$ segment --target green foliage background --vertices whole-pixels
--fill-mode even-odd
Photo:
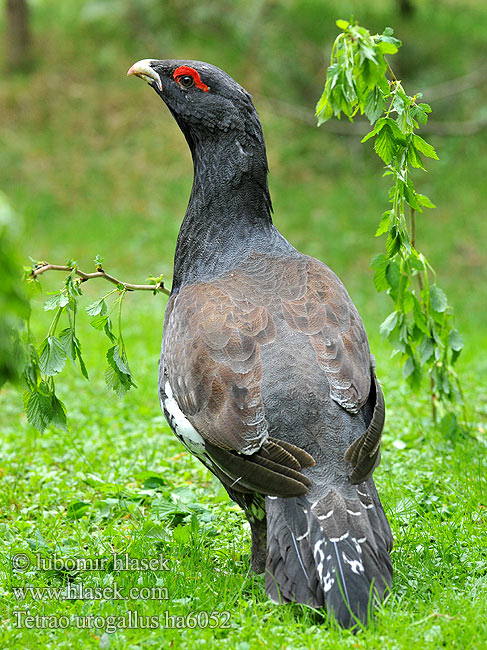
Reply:
[[[413,17],[400,17],[397,2],[258,1],[212,2],[128,0],[38,0],[32,3],[33,54],[26,73],[3,75],[0,84],[0,186],[24,223],[17,254],[62,263],[70,256],[88,271],[97,252],[104,256],[106,269],[124,280],[143,282],[149,273],[170,276],[175,242],[191,186],[191,160],[182,136],[160,100],[142,82],[124,78],[129,65],[142,58],[190,58],[210,61],[228,71],[253,93],[267,139],[276,226],[302,251],[322,259],[341,276],[364,319],[386,396],[388,414],[382,464],[376,475],[395,534],[395,594],[372,630],[356,637],[323,627],[305,608],[277,608],[266,601],[260,579],[247,574],[249,544],[242,517],[204,470],[172,438],[159,411],[156,382],[164,302],[163,296],[129,295],[124,308],[126,349],[139,388],[120,401],[104,387],[105,342],[79,315],[80,334],[91,381],[87,383],[74,368],[58,388],[70,416],[70,435],[53,428],[41,437],[25,424],[20,393],[10,386],[1,389],[0,406],[3,431],[1,472],[2,618],[3,647],[166,647],[193,647],[212,639],[216,647],[240,648],[269,647],[305,648],[326,647],[393,648],[486,647],[487,553],[485,538],[485,492],[487,244],[485,213],[487,90],[484,58],[487,9],[480,1],[418,1]],[[359,141],[368,129],[358,132],[344,124],[315,127],[313,115],[336,32],[335,19],[353,14],[375,34],[390,24],[404,44],[393,65],[407,92],[422,90],[432,109],[429,138],[440,157],[417,181],[417,190],[430,197],[438,208],[419,217],[417,241],[433,264],[455,310],[465,344],[457,369],[463,380],[474,432],[466,439],[431,427],[427,398],[413,398],[377,329],[389,309],[385,295],[375,293],[369,261],[383,246],[373,235],[387,203],[387,179],[381,180],[382,162]],[[115,549],[151,557],[161,550],[173,559],[178,571],[171,574],[171,601],[163,606],[173,613],[205,608],[232,609],[232,628],[228,631],[120,631],[111,636],[99,631],[19,631],[12,626],[11,611],[19,606],[10,589],[23,578],[10,569],[11,548],[43,549],[46,554],[97,556]],[[121,614],[128,604],[76,601],[69,611]],[[50,322],[42,307],[45,296],[33,295],[33,331],[42,339]],[[67,576],[32,572],[23,576],[31,585],[60,584]],[[64,603],[30,603],[32,611],[60,612]],[[91,282],[86,285],[86,306],[107,289]],[[160,602],[135,603],[146,614],[160,613]],[[45,290],[58,289],[61,277],[43,277]],[[111,573],[89,576],[95,585],[110,578]],[[136,585],[140,574],[122,576]]]

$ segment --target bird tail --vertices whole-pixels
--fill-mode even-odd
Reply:
[[[392,535],[373,482],[369,480],[356,486],[354,498],[346,498],[337,489],[332,489],[312,506],[304,496],[283,498],[266,497],[266,508],[268,527],[266,575],[266,589],[270,598],[276,602],[300,602],[316,607],[326,607],[342,627],[352,627],[359,621],[366,624],[373,601],[382,599],[392,582],[392,568],[389,552],[392,547]]]

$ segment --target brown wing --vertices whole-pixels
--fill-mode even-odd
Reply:
[[[300,472],[301,467],[312,464],[311,456],[299,458],[299,449],[288,459],[274,438],[274,448],[269,443],[268,430],[261,390],[262,370],[261,346],[276,342],[276,323],[307,335],[316,355],[316,361],[327,376],[331,397],[350,412],[357,412],[366,401],[370,390],[370,355],[366,336],[361,320],[341,282],[324,264],[305,256],[282,259],[255,253],[231,272],[221,275],[213,281],[187,286],[169,300],[164,327],[164,370],[179,408],[206,443],[206,450],[216,464],[215,473],[224,472],[228,482],[236,474],[241,488],[256,487],[256,474],[260,474],[259,491],[266,493],[263,483],[268,482],[270,494],[279,494],[273,478],[288,476],[286,494],[299,493],[294,482],[301,477],[300,492],[306,491],[307,483]]]
[[[175,297],[171,299],[170,311],[165,323],[164,346],[164,357],[166,370],[173,393],[181,409],[194,427],[209,442],[224,449],[238,451],[247,455],[258,450],[267,436],[267,426],[260,387],[262,376],[262,364],[260,354],[260,345],[272,341],[275,336],[274,322],[266,309],[209,283],[187,286]]]
[[[370,353],[366,333],[360,317],[344,286],[334,273],[322,263],[312,258],[307,258],[308,262],[302,295],[293,299],[282,299],[282,308],[286,321],[291,328],[308,335],[316,355],[318,364],[325,371],[330,387],[330,394],[333,399],[350,412],[355,413],[363,406],[369,396],[371,377],[371,368]]]

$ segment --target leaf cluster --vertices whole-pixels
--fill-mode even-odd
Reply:
[[[427,122],[431,107],[420,101],[421,95],[408,96],[384,56],[396,54],[402,42],[393,37],[393,30],[387,27],[381,35],[373,35],[356,23],[340,20],[336,23],[342,30],[334,44],[323,94],[317,105],[316,112],[319,124],[342,113],[351,120],[359,112],[369,118],[372,128],[363,138],[362,142],[373,141],[374,150],[386,166],[384,175],[392,180],[389,192],[390,209],[384,211],[375,236],[386,235],[386,252],[375,257],[371,264],[374,271],[374,283],[378,292],[386,291],[394,304],[394,309],[381,325],[380,331],[393,345],[395,353],[401,355],[403,376],[413,389],[419,391],[425,371],[429,374],[433,404],[439,399],[444,405],[448,400],[462,404],[463,400],[458,378],[453,368],[463,346],[462,336],[455,327],[453,311],[443,290],[437,285],[435,272],[426,258],[416,247],[416,214],[435,206],[427,196],[416,191],[411,173],[416,168],[425,171],[424,158],[438,159],[435,148],[415,132]]]
[[[80,373],[89,380],[88,372],[83,358],[81,345],[76,333],[76,320],[79,307],[78,302],[82,294],[81,286],[83,279],[76,276],[77,266],[73,260],[68,260],[67,265],[71,270],[65,279],[61,289],[51,293],[44,305],[44,311],[54,311],[54,316],[46,336],[38,347],[29,331],[26,335],[26,347],[28,359],[23,372],[26,388],[24,399],[25,412],[29,423],[42,433],[46,427],[52,424],[67,431],[66,408],[56,394],[55,377],[63,371],[68,360],[79,367]],[[120,396],[136,385],[128,363],[122,328],[122,303],[127,291],[123,285],[119,285],[86,308],[87,314],[92,317],[91,324],[94,328],[104,333],[110,342],[110,346],[106,354],[107,363],[105,378],[108,387],[112,389]],[[112,318],[115,311],[117,316],[117,325],[114,329]],[[98,255],[95,261],[98,269],[102,262]],[[32,278],[32,267],[26,270],[28,277]],[[112,296],[116,298],[109,307],[108,299]],[[61,330],[61,321],[65,325]],[[39,286],[39,279],[34,280]],[[35,261],[33,269],[38,265]]]

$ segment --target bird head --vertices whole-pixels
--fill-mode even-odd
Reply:
[[[126,75],[135,75],[147,81],[164,101],[184,132],[193,131],[226,132],[230,130],[241,130],[243,126],[242,122],[252,122],[252,116],[256,115],[250,94],[227,74],[217,67],[204,62],[188,60],[167,60],[146,59],[136,62],[128,71]]]

